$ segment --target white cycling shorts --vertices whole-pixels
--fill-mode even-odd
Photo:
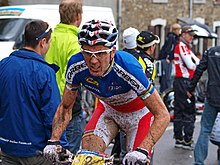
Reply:
[[[153,120],[153,116],[151,112],[145,107],[142,108],[134,112],[121,112],[117,111],[108,105],[101,101],[99,101],[97,106],[92,117],[88,123],[85,129],[84,133],[84,137],[92,134],[101,137],[107,146],[108,146],[110,142],[114,139],[120,129],[126,133],[126,137],[127,151],[132,151],[136,149],[141,143],[144,139],[147,134]]]

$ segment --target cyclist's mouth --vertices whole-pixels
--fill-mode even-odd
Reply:
[[[98,67],[92,67],[91,65],[90,70],[93,72],[99,72],[100,70],[100,66]]]

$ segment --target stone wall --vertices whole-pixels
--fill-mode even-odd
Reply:
[[[169,0],[168,3],[152,3],[152,0],[123,0],[122,3],[122,29],[124,29],[130,26],[137,27],[135,28],[141,29],[139,30],[146,29],[150,24],[151,20],[158,18],[161,18],[167,20],[167,24],[170,25],[176,22],[178,17],[189,17],[189,1],[185,0]],[[192,18],[200,17],[204,18],[206,23],[211,26],[212,26],[213,21],[220,20],[220,5],[218,4],[214,4],[213,0],[206,0],[206,3],[203,4],[199,4],[193,3]]]
[[[190,17],[190,7],[189,0],[170,0],[166,3],[153,3],[153,0],[122,0],[122,9],[121,32],[122,35],[123,30],[131,26],[136,28],[140,31],[145,30],[150,30],[156,32],[161,38],[161,42],[159,46],[160,47],[162,46],[166,35],[169,30],[170,25],[177,22],[177,18]],[[192,3],[192,18],[194,19],[199,17],[204,19],[204,23],[206,23],[209,27],[213,28],[213,21],[220,21],[220,4],[218,1],[217,5],[213,0],[206,0],[206,3]],[[201,50],[197,45],[197,52],[202,53],[207,47],[211,47],[214,42],[209,39],[204,40],[205,46],[203,43],[199,44],[203,46]],[[166,26],[161,28],[163,25],[156,27],[152,27],[152,20],[158,19],[158,18],[166,22]],[[156,50],[156,54],[158,54],[159,50],[160,49]],[[220,22],[219,24],[218,26],[220,26]]]
[[[139,31],[148,29],[152,30],[152,20],[160,19],[166,22],[165,27],[161,28],[166,32],[161,32],[161,29],[157,29],[157,31],[162,40],[162,44],[167,32],[169,28],[173,23],[177,22],[177,18],[188,17],[190,16],[189,4],[190,0],[167,0],[167,3],[153,3],[154,0],[110,0],[112,1],[106,0],[84,0],[84,4],[87,5],[109,7],[111,7],[113,11],[117,25],[120,31],[120,35],[119,39],[122,39],[121,35],[124,29],[131,26],[137,28]],[[220,2],[216,3],[212,0],[200,0],[206,3],[193,3],[192,8],[192,19],[199,17],[203,19],[206,24],[213,28],[213,21],[219,21],[218,27],[220,27],[220,6]],[[58,4],[60,0],[8,0],[11,5],[24,4],[49,3],[53,4],[56,3]],[[119,19],[119,11],[118,5],[119,1],[123,2],[122,3],[121,8],[121,16]],[[208,41],[209,45],[213,41]],[[220,36],[220,28],[219,29],[218,33]],[[220,40],[218,40],[219,45],[220,44]],[[1,2],[6,0],[0,0]]]
[[[141,30],[147,28],[150,24],[151,20],[158,18],[166,19],[168,25],[175,23],[178,17],[189,17],[189,0],[168,0],[168,3],[153,3],[153,0],[122,0],[122,20],[121,24],[122,30],[130,26],[136,27]],[[212,26],[213,21],[220,20],[220,6],[218,2],[217,6],[212,0],[206,0],[206,3],[193,3],[193,18],[200,17],[205,18],[205,22],[209,25]],[[111,7],[115,16],[116,20],[118,15],[118,4],[117,4],[119,0],[84,0],[84,4],[87,5]],[[58,4],[60,0],[8,0],[11,5],[26,4],[47,3],[54,4]],[[0,0],[1,2],[5,0]]]

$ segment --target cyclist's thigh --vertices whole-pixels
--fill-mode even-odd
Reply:
[[[103,103],[99,101],[97,106],[92,117],[87,125],[85,130],[83,139],[87,137],[85,136],[94,135],[100,137],[104,142],[107,147],[112,140],[117,135],[118,131],[118,126],[115,122],[113,118],[111,116],[112,114],[108,111]],[[101,144],[96,144],[99,145]]]
[[[140,110],[134,113],[137,113],[132,117],[134,117],[133,121],[135,121],[131,126],[130,128],[126,130],[126,135],[127,151],[132,151],[136,149],[139,146],[146,136],[153,120],[153,116],[146,107],[145,107]]]

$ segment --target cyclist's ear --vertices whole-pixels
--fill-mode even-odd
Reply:
[[[111,53],[111,58],[114,58],[116,51],[116,46],[114,46]]]

